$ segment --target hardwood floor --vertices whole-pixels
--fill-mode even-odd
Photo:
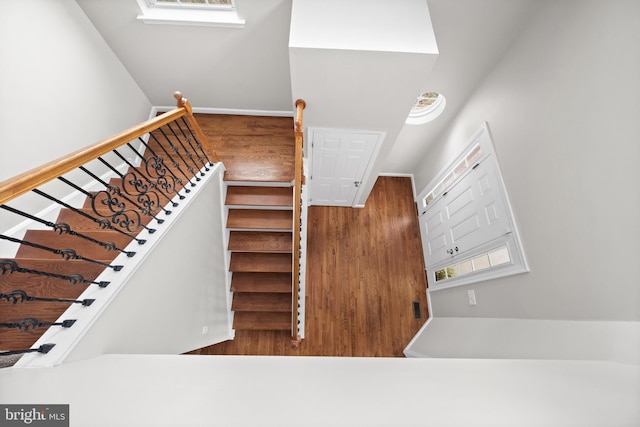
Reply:
[[[379,177],[364,209],[313,206],[309,208],[306,313],[306,336],[297,349],[290,348],[290,331],[237,331],[235,340],[197,350],[189,354],[228,355],[285,355],[401,357],[403,349],[428,317],[426,301],[426,281],[418,226],[410,179],[401,177]],[[414,319],[413,301],[420,301],[421,319]]]
[[[291,117],[265,117],[203,114],[194,114],[200,126],[226,167],[225,180],[230,181],[255,181],[290,182],[294,177],[294,154],[293,121]],[[239,163],[243,167],[236,167]]]

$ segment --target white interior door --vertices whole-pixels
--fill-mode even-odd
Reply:
[[[309,191],[310,203],[314,205],[341,206],[353,206],[359,187],[365,176],[370,162],[382,135],[378,133],[355,133],[346,131],[314,130],[312,136],[311,172]]]

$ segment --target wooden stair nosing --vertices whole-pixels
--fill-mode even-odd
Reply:
[[[276,187],[292,187],[291,180],[287,181],[267,181],[257,178],[253,180],[249,179],[234,179],[232,176],[231,178],[227,176],[226,171],[224,179],[227,187],[238,186],[253,186]]]

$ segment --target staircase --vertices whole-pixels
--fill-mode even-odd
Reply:
[[[110,179],[108,183],[112,190],[110,194],[120,202],[124,202],[128,212],[137,211],[139,215],[138,230],[130,231],[108,220],[113,211],[101,203],[107,192],[104,185],[98,185],[102,192],[96,199],[96,212],[92,208],[92,193],[88,193],[82,202],[83,193],[69,204],[74,208],[62,207],[50,224],[34,222],[35,226],[24,233],[13,258],[0,258],[0,294],[4,295],[0,302],[0,352],[29,349],[47,331],[49,323],[56,322],[72,304],[81,303],[78,299],[89,286],[107,287],[109,283],[94,283],[105,269],[113,268],[117,272],[123,266],[114,266],[111,262],[128,248],[130,257],[137,250],[126,247],[136,238],[139,244],[145,243],[135,236],[145,227],[152,230],[161,224],[152,217],[159,215],[162,208],[155,205],[149,215],[142,214],[141,207],[147,199],[137,197],[144,192],[126,196],[121,177]],[[175,164],[166,164],[164,170],[176,174],[187,169],[187,165],[199,169],[194,156],[186,161],[174,152]],[[31,297],[68,300],[66,301],[12,300],[11,296],[15,290],[23,291]],[[158,189],[148,186],[151,192],[164,195],[158,197],[157,202],[163,207],[174,194],[166,188]],[[149,140],[145,157],[152,156],[148,151],[160,153],[164,151],[157,140]],[[21,356],[0,356],[0,367],[12,364]],[[84,259],[73,259],[55,251],[71,250]],[[104,220],[120,231],[104,228],[90,217]],[[54,231],[53,226],[69,225],[68,230]],[[184,182],[175,188],[181,192],[188,179],[180,177]],[[12,207],[19,204],[12,199],[5,205]],[[82,305],[89,309],[91,304],[85,299]],[[138,179],[145,175],[151,177],[148,169],[144,175],[137,174]],[[127,173],[135,170],[131,168],[122,174],[128,179]],[[97,168],[91,165],[88,170]]]
[[[292,264],[293,192],[292,187],[295,143],[292,119],[288,117],[264,117],[209,115],[196,114],[198,122],[226,167],[225,180],[227,191],[225,204],[228,211],[227,226],[229,233],[228,248],[231,253],[229,268],[232,277],[230,289],[233,293],[234,329],[251,331],[270,330],[290,331],[292,324]],[[18,288],[38,297],[77,300],[87,287],[99,285],[87,283],[72,283],[67,277],[78,273],[87,281],[94,281],[106,267],[81,260],[65,260],[58,254],[22,243],[12,259],[2,258],[7,262],[15,261],[21,268],[52,273],[61,277],[44,276],[28,272],[6,272],[0,275],[0,293],[7,294]],[[21,240],[60,250],[72,248],[82,257],[109,264],[120,254],[120,250],[111,250],[80,237],[58,233],[43,225],[28,231]],[[54,223],[67,223],[73,231],[101,242],[110,242],[123,251],[133,239],[116,231],[105,230],[78,211],[93,215],[90,198],[86,198],[84,205],[76,203],[77,211],[62,207]],[[0,323],[11,323],[27,317],[37,318],[39,322],[56,322],[69,306],[69,302],[33,301],[14,304],[0,299]],[[28,328],[28,330],[0,328],[0,351],[31,348],[48,327]],[[143,216],[142,225],[152,228],[159,226],[150,216]],[[120,178],[109,181],[110,186],[121,187],[122,183]],[[159,148],[150,140],[150,147],[163,155]]]
[[[285,330],[290,332],[292,325],[292,266],[293,188],[294,132],[291,118],[274,117],[226,116],[210,116],[196,115],[198,120],[226,167],[225,180],[227,191],[225,202],[228,213],[226,226],[229,232],[228,249],[231,253],[229,267],[231,275],[232,307],[234,314],[233,328],[237,331]]]
[[[287,330],[291,329],[292,286],[292,187],[285,187],[230,185],[228,189],[225,203],[229,208],[227,227],[229,231],[229,249],[231,256],[229,269],[232,273],[231,291],[233,292],[234,330]]]
[[[85,280],[93,281],[105,270],[104,266],[81,260],[65,260],[59,254],[21,243],[11,261],[15,261],[19,267],[44,272],[48,272],[64,276],[81,275]],[[74,284],[65,278],[48,277],[36,274],[16,272],[0,276],[0,293],[8,293],[16,289],[24,290],[29,295],[35,295],[39,297],[77,300],[85,289],[96,284],[78,283]],[[62,250],[72,247],[78,255],[109,265],[121,252],[115,250],[110,250],[93,242],[68,234],[61,234],[49,229],[31,229],[26,231],[22,240],[35,244]],[[36,301],[13,304],[0,299],[0,323],[11,323],[26,318],[34,318],[41,322],[55,322],[69,308],[69,303]],[[114,244],[116,248],[123,249],[133,240],[126,235],[115,231],[101,229],[95,222],[68,208],[62,208],[54,222],[68,224],[73,231],[101,242],[109,242]],[[26,349],[31,347],[47,329],[46,326],[26,329],[0,329],[0,350],[9,349]],[[79,210],[90,215],[94,215],[90,208],[90,198],[87,197],[84,206]],[[116,186],[120,185],[120,179],[111,179],[110,184]],[[150,217],[146,217],[145,223],[149,222]]]

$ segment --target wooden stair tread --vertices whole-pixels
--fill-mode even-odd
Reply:
[[[98,285],[80,283],[75,285],[64,279],[42,276],[30,273],[8,272],[0,276],[0,293],[6,293],[19,289],[25,291],[27,295],[46,298],[79,299],[81,295],[88,287]],[[9,322],[31,317],[36,318],[40,321],[55,321],[64,313],[71,303],[32,301],[12,304],[3,299],[0,302],[0,322]],[[72,274],[81,274],[86,280],[93,280],[104,270],[102,266],[82,261],[55,259],[14,259],[19,267],[68,276]],[[44,327],[26,332],[21,330],[7,329],[0,330],[0,346],[7,350],[12,349],[25,349],[31,347],[48,328]]]
[[[27,230],[23,240],[56,249],[74,249],[78,255],[87,258],[108,262],[114,259],[120,252],[113,250],[108,250],[104,247],[76,236],[68,234],[58,234],[57,232],[49,230]],[[124,249],[129,244],[131,240],[128,236],[112,231],[86,231],[81,233],[96,240],[107,243],[108,242],[114,243],[117,248]],[[15,258],[61,259],[61,255],[45,250],[21,244],[16,253]]]
[[[70,225],[73,230],[81,233],[85,230],[102,231],[111,231],[107,228],[102,229],[98,223],[85,216],[70,209],[64,208],[60,212],[56,221],[58,223],[65,223]],[[100,220],[103,219],[109,221],[109,218],[102,218],[97,216],[90,207],[88,208],[82,208],[77,210]],[[141,214],[140,221],[144,226],[152,223],[153,217]],[[129,234],[136,234],[123,230],[125,232]],[[116,228],[118,227],[112,224]],[[152,228],[155,226],[149,226]]]
[[[50,259],[22,258],[20,259],[12,259],[21,267],[33,270],[49,272],[61,275],[68,275],[70,271],[76,274],[80,274],[87,279],[92,280],[96,278],[106,267],[84,261],[76,260]],[[6,283],[19,283],[24,282],[24,277],[41,277],[33,274],[15,272],[11,273],[8,272],[0,276],[0,286]],[[12,260],[9,258],[2,258],[2,260]],[[54,280],[63,280],[61,279],[51,278]]]
[[[232,310],[236,312],[242,311],[257,312],[291,312],[292,304],[291,295],[284,293],[233,293]]]
[[[269,232],[247,231],[230,231],[228,249],[231,251],[238,251],[279,252],[292,252],[292,232]]]
[[[292,272],[292,255],[289,253],[271,253],[249,252],[233,252],[231,255],[230,267],[228,268],[233,272]]]
[[[293,225],[293,217],[292,211],[286,210],[271,210],[249,209],[230,209],[227,221],[227,228],[236,229],[262,229],[285,230],[291,230]]]
[[[0,301],[0,323],[13,322],[29,317],[37,318],[40,321],[56,321],[72,303],[35,301],[21,302],[14,304],[7,302],[4,299]],[[57,294],[55,298],[61,298]]]
[[[266,206],[279,207],[292,207],[293,203],[293,191],[292,187],[278,187],[256,186],[228,186],[225,202],[226,205]]]
[[[10,329],[0,328],[0,350],[14,350],[31,348],[36,341],[47,331],[48,327],[44,327],[42,328],[37,328],[32,330],[26,331],[15,329]]]
[[[291,293],[292,289],[292,280],[291,273],[257,272],[235,272],[232,277],[231,286],[231,291],[236,292],[262,292]]]
[[[108,206],[103,204],[103,200],[108,200],[107,194],[98,191],[89,193],[98,198],[95,203],[91,197],[86,198],[82,208],[92,210],[94,203],[101,217],[100,219],[109,219],[114,213]],[[144,222],[142,218],[150,215],[143,214],[141,207],[135,205],[140,205],[137,201],[137,196],[112,195],[112,198],[117,198],[119,202],[124,203],[125,207],[125,212],[138,212],[140,216],[140,222]],[[163,195],[151,200],[157,205],[152,210],[151,214],[156,215],[161,211],[158,203],[163,206],[170,202]],[[97,218],[96,212],[91,215]],[[131,214],[132,218],[137,217],[135,214]],[[127,196],[130,200],[126,200]],[[173,195],[168,196],[173,198]]]
[[[281,312],[237,312],[234,316],[233,328],[237,330],[291,330],[291,313]]]

